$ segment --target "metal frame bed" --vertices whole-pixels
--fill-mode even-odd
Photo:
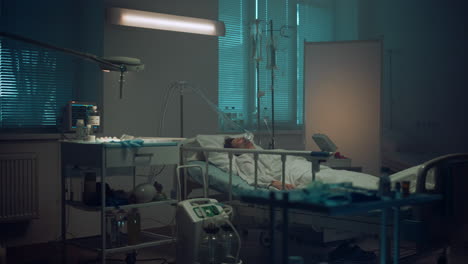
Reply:
[[[442,156],[426,162],[420,165],[417,172],[417,180],[416,193],[433,193],[442,194],[444,198],[442,202],[431,205],[413,207],[400,214],[402,218],[401,226],[402,234],[402,239],[416,242],[420,251],[427,248],[430,243],[432,248],[446,246],[451,239],[450,225],[457,216],[456,200],[452,191],[455,177],[453,168],[459,165],[468,167],[468,153],[461,153]],[[234,199],[236,189],[246,187],[241,184],[234,184],[235,175],[232,171],[232,162],[234,154],[251,153],[255,156],[256,172],[257,172],[257,160],[259,154],[265,154],[280,155],[282,162],[282,182],[284,187],[285,155],[293,155],[305,157],[312,155],[310,151],[249,150],[243,149],[232,149],[201,147],[181,144],[181,165],[178,170],[177,176],[179,189],[183,190],[179,199],[186,199],[190,180],[194,174],[202,177],[197,178],[203,189],[203,196],[209,197],[210,171],[219,170],[216,166],[210,163],[209,158],[210,153],[226,153],[229,160],[229,173],[225,173],[228,179],[227,201],[236,207],[236,216],[241,216],[240,223],[249,226],[261,225],[266,226],[269,218],[268,207],[250,204]],[[290,216],[289,223],[295,225],[307,225],[319,230],[330,229],[348,230],[357,233],[379,235],[379,219],[378,214],[371,214],[363,216],[355,216],[333,217],[318,213],[295,210],[289,210]],[[435,179],[435,188],[431,190],[427,189],[425,184],[429,171],[433,171]],[[203,153],[205,158],[201,160],[187,160],[187,152]],[[320,160],[327,159],[323,156],[314,156],[312,160],[313,179]],[[252,189],[257,190],[257,173],[255,175],[255,183]],[[186,173],[180,174],[181,170],[186,168]],[[391,229],[392,225],[388,223],[388,229]],[[277,214],[281,213],[278,209]]]

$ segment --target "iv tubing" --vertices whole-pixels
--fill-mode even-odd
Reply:
[[[163,100],[162,111],[163,115],[162,115],[157,133],[158,136],[162,135],[162,131],[167,111],[168,100],[172,97],[172,95],[177,88],[188,88],[204,100],[210,108],[223,118],[223,120],[228,121],[232,125],[243,131],[251,136],[252,133],[230,119],[225,113],[220,110],[218,106],[211,102],[200,89],[191,85],[184,81],[176,81],[171,84],[166,90],[164,94]],[[181,112],[181,122],[183,122],[183,116]],[[183,108],[180,109],[183,110]]]

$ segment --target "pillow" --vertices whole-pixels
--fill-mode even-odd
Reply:
[[[183,159],[188,161],[197,160],[203,161],[205,159],[202,153],[195,151],[189,151],[187,150],[182,152],[183,158]],[[200,147],[200,145],[196,140],[196,138],[188,138],[181,142],[181,145],[188,147]]]
[[[231,135],[225,134],[221,134],[219,135],[198,135],[196,136],[196,140],[200,145],[201,147],[216,148],[224,148],[224,142],[226,138],[231,138],[242,137],[245,135],[243,134],[237,134]]]
[[[235,134],[233,135],[200,135],[196,136],[196,140],[200,145],[201,147],[206,148],[224,148],[224,142],[227,137],[233,138],[240,137],[244,136],[244,134]],[[227,153],[215,152],[210,152],[208,156],[209,162],[221,169],[227,172],[229,171],[229,158]],[[235,166],[235,155],[233,158],[233,173],[237,175],[237,169]]]

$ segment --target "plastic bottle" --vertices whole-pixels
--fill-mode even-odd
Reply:
[[[117,226],[116,245],[119,246],[123,246],[127,244],[125,234],[127,230],[127,213],[122,209],[117,212],[116,217]]]
[[[87,133],[86,140],[92,142],[96,141],[96,136],[95,136],[93,127],[89,124],[87,125],[86,126],[86,131]]]
[[[128,245],[134,245],[139,243],[140,241],[140,234],[141,228],[140,215],[137,209],[133,208],[131,212],[128,214],[127,219],[127,225],[128,241]]]
[[[236,261],[236,257],[239,245],[238,246],[238,241],[234,232],[231,226],[227,224],[223,224],[221,227],[220,233],[219,237],[220,237],[218,245],[219,259],[221,263],[235,263]]]
[[[85,124],[83,119],[77,119],[76,122],[76,139],[80,140],[84,140],[86,137],[86,133],[87,135]]]
[[[108,248],[112,248],[118,246],[117,242],[118,231],[118,227],[116,217],[116,213],[113,211],[107,211],[105,216],[106,218],[106,244]]]
[[[401,184],[402,191],[402,195],[403,197],[407,197],[410,193],[410,181],[402,181]]]
[[[220,263],[220,262],[216,253],[219,238],[218,235],[219,229],[214,223],[210,223],[205,227],[203,228],[204,232],[202,234],[199,246],[197,262],[201,264],[216,264]]]
[[[91,125],[93,132],[92,134],[95,134],[97,130],[100,125],[100,116],[96,106],[91,106],[93,107],[89,109],[87,115],[87,125]]]

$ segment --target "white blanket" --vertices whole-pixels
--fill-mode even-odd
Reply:
[[[378,182],[378,177],[367,174],[356,172],[341,170],[335,170],[321,164],[320,170],[316,175],[316,179],[325,183],[351,182],[353,186],[376,190]],[[304,158],[292,156],[287,156],[286,160],[285,177],[285,183],[294,185],[297,188],[303,188],[312,181],[312,164]],[[282,163],[279,155],[265,155],[259,155],[258,168],[258,176],[257,180],[260,187],[267,187],[273,180],[282,181]],[[254,160],[252,154],[243,154],[235,158],[235,166],[240,177],[250,184],[254,184],[255,166]]]

